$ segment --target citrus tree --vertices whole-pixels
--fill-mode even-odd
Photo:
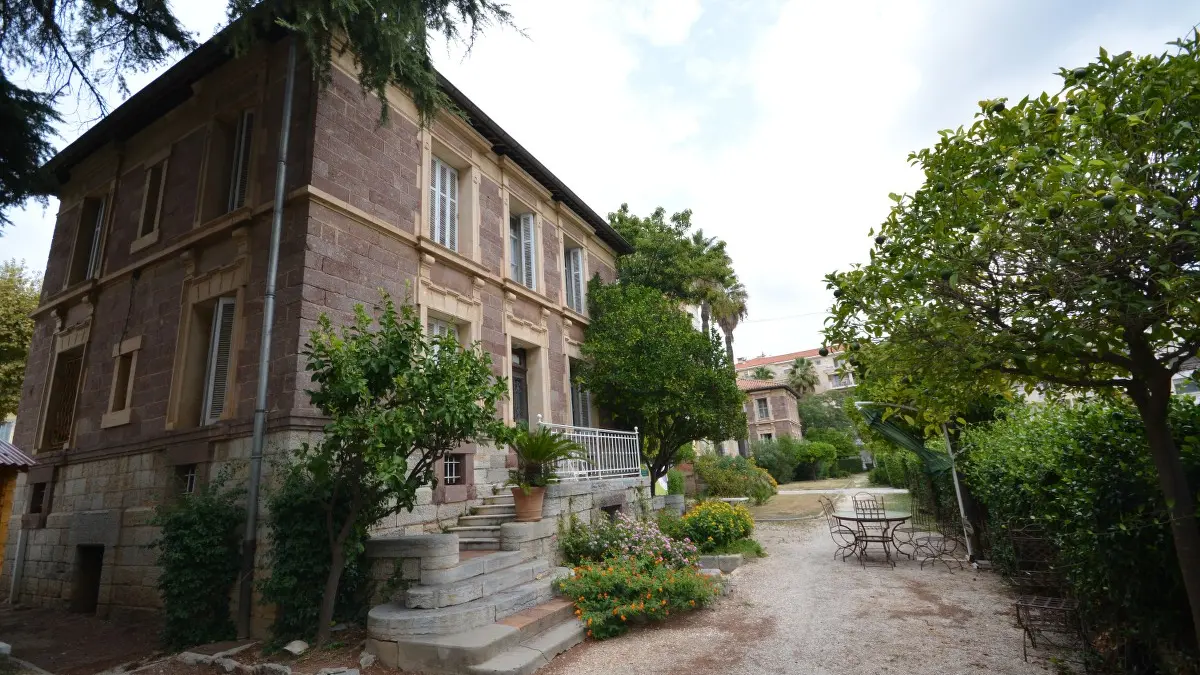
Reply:
[[[971,126],[941,132],[938,144],[910,156],[925,172],[924,184],[913,194],[891,196],[896,203],[877,236],[867,264],[827,277],[836,298],[826,336],[832,345],[888,340],[889,368],[951,391],[989,383],[1040,384],[1129,395],[1141,417],[1172,523],[1175,548],[1186,585],[1195,627],[1200,631],[1200,533],[1195,518],[1195,505],[1167,419],[1173,376],[1200,346],[1200,128],[1200,37],[1177,42],[1171,52],[1158,56],[1110,55],[1102,50],[1093,64],[1059,71],[1065,85],[1058,94],[1028,97],[1010,106],[1005,100],[985,101]],[[944,418],[953,414],[949,403],[929,415]],[[890,381],[896,390],[907,386],[900,375]]]
[[[305,445],[297,452],[297,462],[321,485],[329,485],[323,504],[331,561],[320,608],[317,640],[327,642],[341,578],[350,548],[360,543],[353,536],[391,509],[413,510],[418,487],[436,484],[435,463],[462,444],[508,438],[508,430],[494,412],[507,391],[506,383],[492,374],[490,357],[477,345],[458,345],[453,336],[427,337],[415,308],[407,303],[398,308],[386,294],[373,316],[356,305],[354,323],[336,330],[326,315],[322,315],[303,352],[315,387],[308,392],[313,405],[329,418],[322,440],[314,446]]]
[[[693,328],[690,316],[679,308],[679,303],[655,289],[622,283],[606,285],[594,279],[589,286],[590,321],[581,350],[584,361],[579,374],[580,382],[617,423],[627,428],[637,427],[642,438],[641,459],[649,468],[652,489],[675,461],[681,449],[694,440],[742,438],[746,435],[746,418],[743,410],[744,396],[737,387],[724,348],[714,334],[707,335]]]

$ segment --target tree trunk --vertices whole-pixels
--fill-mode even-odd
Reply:
[[[1160,486],[1167,503],[1175,549],[1190,607],[1197,643],[1200,644],[1200,528],[1197,524],[1195,505],[1192,492],[1189,488],[1180,455],[1171,434],[1168,416],[1171,383],[1169,374],[1139,388],[1130,386],[1130,394],[1141,416],[1152,456],[1159,476]]]
[[[702,331],[707,338],[710,334],[710,317],[711,313],[710,309],[710,305],[708,301],[701,301],[701,313]]]
[[[732,344],[733,340],[732,333],[731,331],[724,336],[727,355],[730,366],[736,372],[736,367],[734,359],[734,354]]]
[[[316,639],[318,645],[323,645],[330,640],[333,617],[340,581],[345,565],[345,542],[353,528],[357,510],[352,508],[348,514],[332,544],[330,568],[322,596]]]

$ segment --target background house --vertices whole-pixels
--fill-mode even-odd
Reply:
[[[797,352],[772,356],[762,356],[748,359],[740,357],[735,365],[735,369],[739,378],[750,379],[757,368],[764,367],[772,372],[775,380],[786,380],[788,370],[797,358],[805,358],[812,362],[820,380],[814,393],[819,393],[830,390],[854,387],[853,375],[849,373],[842,375],[838,374],[842,350],[831,350],[829,355],[822,357],[819,353],[819,349],[811,349]]]

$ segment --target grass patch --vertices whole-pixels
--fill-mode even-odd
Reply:
[[[821,495],[814,494],[786,495],[781,494],[773,497],[766,503],[760,506],[751,507],[750,510],[755,520],[768,520],[801,519],[821,515],[821,507],[818,500]]]
[[[759,542],[750,538],[746,538],[731,542],[725,545],[716,547],[710,551],[706,551],[703,555],[722,555],[741,554],[747,558],[761,558],[768,555]]]

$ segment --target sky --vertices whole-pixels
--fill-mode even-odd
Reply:
[[[823,321],[832,300],[823,276],[865,260],[871,245],[871,230],[888,215],[890,192],[911,192],[920,185],[921,173],[907,162],[908,153],[934,144],[938,130],[970,124],[980,100],[1059,91],[1058,67],[1072,68],[1094,59],[1101,45],[1111,52],[1160,53],[1200,21],[1200,5],[1182,0],[1007,0],[1003,2],[919,1],[842,2],[789,0],[509,0],[516,27],[489,29],[467,52],[462,45],[436,44],[435,62],[440,71],[602,216],[627,202],[636,214],[692,209],[694,225],[726,241],[737,272],[749,292],[749,318],[735,331],[734,350],[740,358],[820,347]],[[14,224],[0,233],[0,257],[24,259],[37,270],[45,266],[57,203],[12,212]],[[211,36],[224,19],[224,1],[174,2],[172,7],[199,40]],[[94,111],[69,105],[58,146],[62,147],[84,130]],[[134,92],[166,69],[130,77]]]

